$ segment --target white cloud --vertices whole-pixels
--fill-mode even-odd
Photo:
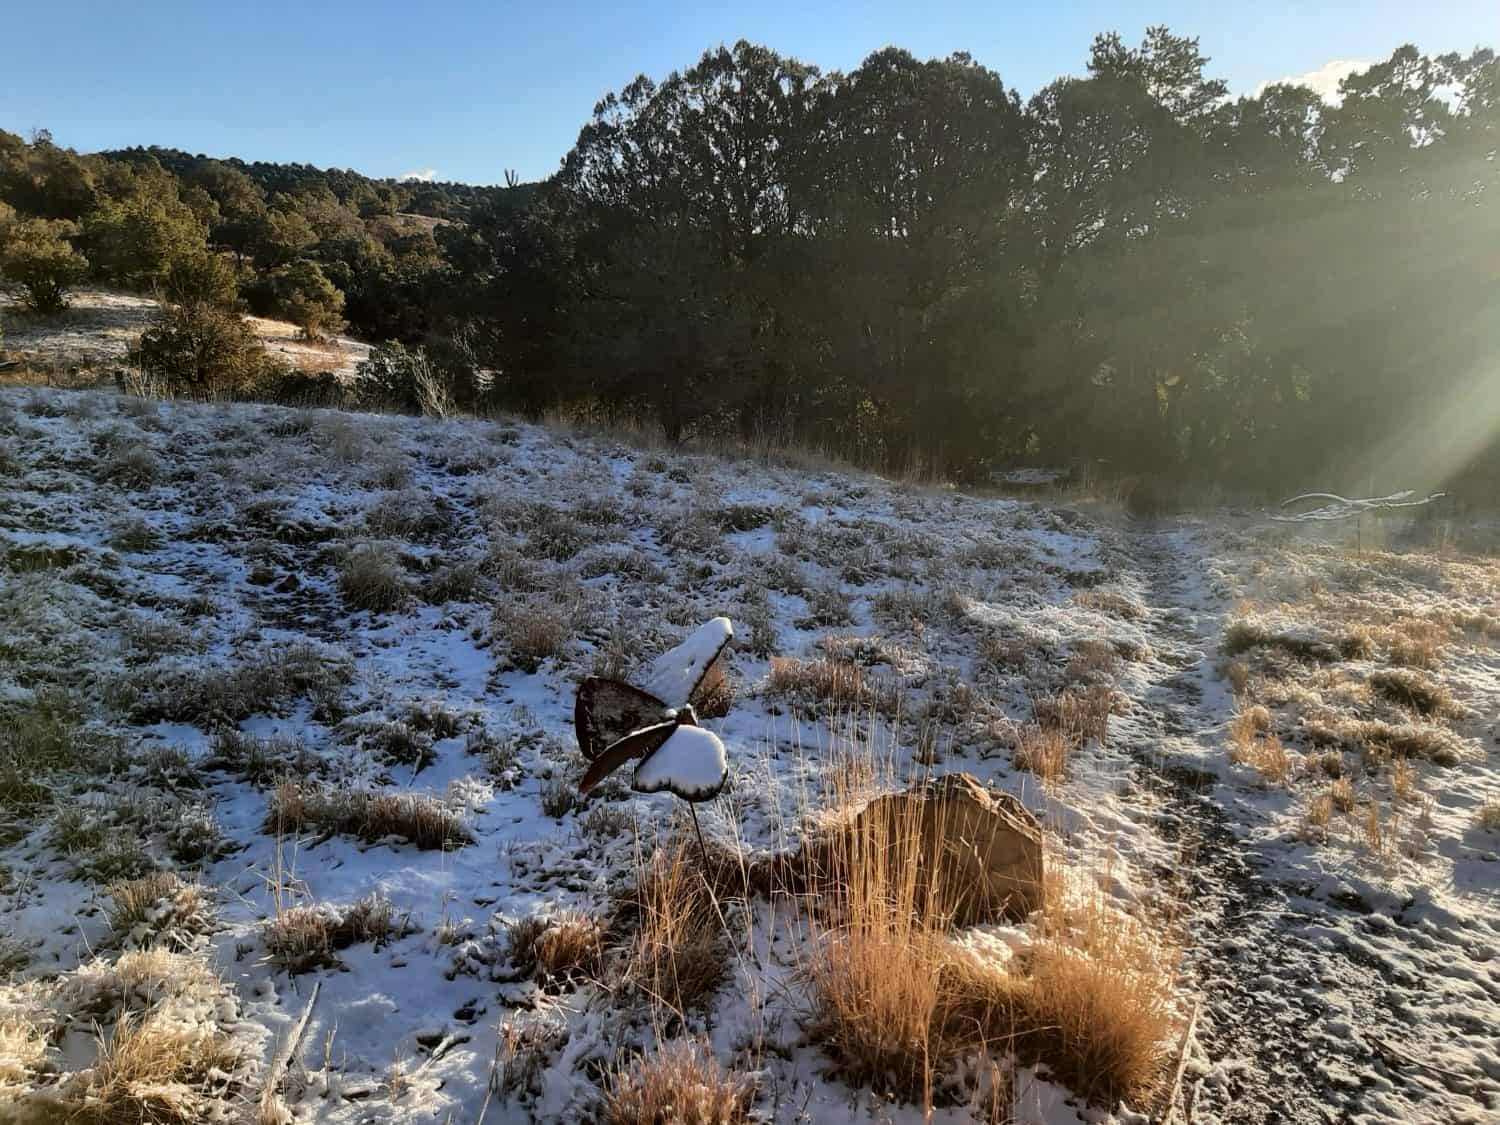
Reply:
[[[1338,87],[1341,80],[1349,75],[1368,69],[1373,64],[1360,60],[1332,60],[1313,70],[1300,75],[1288,76],[1260,83],[1253,93],[1258,97],[1269,85],[1284,84],[1305,86],[1315,92],[1327,103],[1336,104],[1339,100]]]
[[[396,178],[401,182],[432,182],[436,180],[439,172],[435,167],[405,172]]]

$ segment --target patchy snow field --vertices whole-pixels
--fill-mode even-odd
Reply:
[[[147,402],[103,393],[0,391],[0,691],[14,768],[0,780],[0,1017],[0,1109],[95,1087],[93,1025],[143,1010],[223,1046],[196,1120],[243,1111],[274,1084],[272,1119],[337,1122],[590,1120],[618,1067],[667,1038],[697,1037],[754,1084],[753,1117],[779,1121],[921,1121],[923,1110],[850,1085],[815,1034],[789,906],[754,895],[730,906],[725,974],[700,1006],[666,1015],[585,948],[572,972],[541,976],[521,935],[597,933],[657,838],[682,829],[672,797],[634,795],[616,778],[579,800],[572,696],[585,674],[629,675],[718,613],[732,618],[737,638],[707,726],[728,746],[730,786],[699,813],[715,848],[760,857],[799,840],[840,762],[849,716],[896,761],[896,772],[963,770],[1020,799],[1047,824],[1050,864],[1102,885],[1116,909],[1166,925],[1186,946],[1161,1062],[1170,1086],[1187,1020],[1199,1005],[1175,1112],[1188,1121],[1493,1120],[1500,1111],[1500,833],[1479,820],[1500,795],[1494,765],[1500,686],[1500,569],[1493,560],[1350,552],[1283,541],[1222,519],[1135,525],[1029,503],[623,446],[522,425]],[[1092,1106],[1034,1067],[1018,1067],[997,1108],[1017,1121],[1143,1120],[1166,1104]],[[1054,785],[1016,765],[1052,713],[1086,698],[1104,705]],[[1442,713],[1414,717],[1368,685],[1419,640],[1422,676],[1447,686]],[[979,1071],[945,1076],[933,1120],[998,1119]],[[977,927],[956,940],[1000,963],[1038,938],[1034,922]],[[1429,761],[1387,745],[1411,725],[1447,749]],[[177,872],[136,897],[121,888],[155,870]],[[290,1067],[274,1062],[310,1009]],[[213,891],[212,914],[197,910],[196,880]],[[210,962],[222,985],[182,967]]]
[[[62,373],[75,369],[104,376],[121,363],[159,306],[153,297],[87,287],[70,293],[68,310],[56,315],[40,317],[19,310],[13,297],[0,292],[0,314],[5,358],[19,359],[39,368],[53,367]],[[368,345],[346,337],[336,337],[324,345],[300,340],[298,328],[286,322],[258,317],[245,318],[271,354],[296,368],[348,379],[371,350]]]

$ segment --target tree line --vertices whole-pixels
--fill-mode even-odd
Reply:
[[[166,238],[139,237],[142,193],[197,247],[240,270],[236,296],[256,308],[326,305],[317,274],[344,300],[339,314],[367,336],[404,345],[382,357],[387,375],[420,349],[423,364],[446,373],[464,405],[658,423],[670,440],[730,435],[812,445],[876,466],[925,462],[960,478],[1014,463],[1093,465],[1112,475],[1187,476],[1259,488],[1420,486],[1496,467],[1500,374],[1500,65],[1491,49],[1431,57],[1410,46],[1342,82],[1336,104],[1291,84],[1232,99],[1194,40],[1154,27],[1134,46],[1111,33],[1094,40],[1083,76],[1059,79],[1026,100],[968,54],[924,61],[890,47],[848,73],[828,72],[745,41],[706,52],[697,64],[657,83],[643,76],[600,102],[555,176],[539,186],[459,190],[435,186],[422,206],[445,220],[429,232],[397,223],[418,189],[290,166],[239,165],[139,150],[90,159],[0,136],[0,198],[30,223],[80,223],[59,237],[93,269],[129,285],[168,275]],[[60,172],[8,169],[53,160]]]

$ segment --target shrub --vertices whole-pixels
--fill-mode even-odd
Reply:
[[[207,305],[231,311],[238,304],[238,288],[234,268],[226,258],[205,250],[178,255],[168,266],[163,286],[163,295],[168,302],[178,305]]]
[[[1475,821],[1479,829],[1490,832],[1500,832],[1500,800],[1492,798],[1480,806],[1475,815]]]
[[[36,218],[13,223],[3,232],[4,238],[0,245],[0,276],[20,290],[25,304],[34,311],[45,314],[59,312],[67,306],[67,291],[86,279],[89,261],[68,241],[79,232],[76,224],[60,220],[52,221]]]
[[[131,352],[131,359],[149,379],[158,382],[165,393],[203,399],[220,399],[246,396],[283,373],[282,366],[271,358],[250,327],[237,314],[206,304],[166,305],[155,314],[151,328],[144,332]]]

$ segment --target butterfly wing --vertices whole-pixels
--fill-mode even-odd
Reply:
[[[579,785],[580,793],[587,794],[607,776],[626,762],[636,758],[647,757],[670,740],[675,730],[680,729],[674,719],[633,732],[615,742],[594,758]]]
[[[579,688],[575,704],[575,730],[580,750],[591,762],[616,743],[636,731],[663,723],[671,719],[671,709],[658,697],[621,681],[597,677],[587,677]]]
[[[656,749],[642,758],[634,773],[632,788],[644,793],[668,791],[690,802],[710,800],[720,792],[727,777],[727,757],[723,742],[708,729],[692,725],[678,725]]]
[[[639,679],[643,689],[664,702],[668,707],[679,708],[685,706],[712,666],[733,638],[733,630],[729,618],[720,616],[712,619],[697,629],[678,645],[654,660]]]

